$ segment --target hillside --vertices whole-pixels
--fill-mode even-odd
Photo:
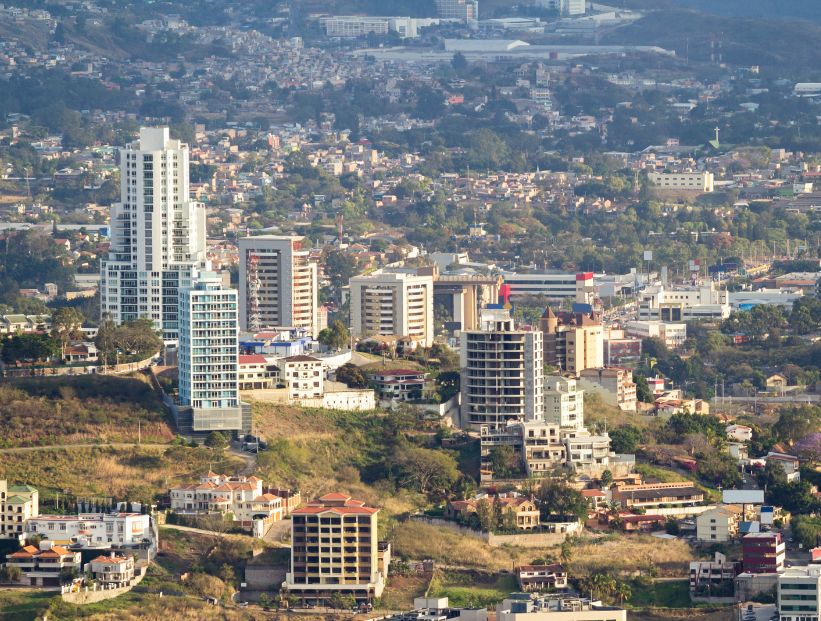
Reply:
[[[116,443],[137,441],[140,434],[143,442],[168,442],[175,437],[160,400],[142,375],[129,377],[89,376],[19,379],[0,384],[0,427],[4,430],[0,440],[0,448],[77,444],[105,442]]]
[[[710,59],[711,40],[721,40],[724,62],[742,66],[759,65],[764,70],[776,71],[784,77],[807,70],[817,71],[817,42],[821,36],[821,24],[797,21],[786,21],[779,23],[779,36],[773,36],[773,26],[770,20],[760,19],[719,17],[693,11],[679,10],[659,10],[649,14],[635,23],[616,30],[603,38],[602,43],[656,45],[675,50],[679,56],[689,55],[689,61],[706,62]]]

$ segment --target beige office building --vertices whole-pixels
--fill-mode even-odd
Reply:
[[[319,334],[317,265],[309,259],[309,251],[303,248],[304,237],[263,235],[241,238],[239,245],[240,272],[239,277],[240,323],[242,330],[254,332],[265,328],[278,326],[308,328],[314,338]]]
[[[404,337],[416,344],[428,347],[433,343],[434,331],[433,308],[433,277],[429,275],[418,275],[413,271],[393,271],[379,270],[371,274],[354,277],[350,281],[350,297],[351,331],[353,337],[382,336],[393,336]]]

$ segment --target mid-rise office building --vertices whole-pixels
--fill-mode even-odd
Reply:
[[[178,339],[178,290],[190,286],[193,272],[205,265],[205,211],[203,206],[189,199],[189,162],[188,145],[171,139],[168,128],[141,128],[138,140],[130,143],[120,151],[121,175],[121,199],[111,207],[111,242],[108,257],[101,262],[100,296],[102,316],[110,316],[116,324],[142,317],[149,317],[167,342]]]
[[[313,337],[317,337],[319,332],[317,266],[309,257],[309,251],[303,248],[304,237],[262,235],[241,238],[239,242],[239,280],[240,326],[245,331],[257,332],[264,328],[284,326],[308,329]]]
[[[330,493],[292,512],[292,547],[290,570],[282,587],[289,593],[307,603],[327,603],[334,594],[352,595],[359,601],[369,601],[381,595],[384,589],[390,549],[378,542],[378,509],[340,493]]]
[[[525,421],[542,420],[544,411],[543,354],[543,340],[541,331],[516,330],[509,309],[484,309],[481,318],[481,329],[462,332],[460,352],[461,384],[462,401],[461,412],[462,425],[478,430],[483,426],[502,427],[510,421]]]
[[[479,5],[478,0],[436,0],[437,15],[442,19],[477,20],[479,16]]]
[[[433,275],[420,275],[412,270],[378,270],[371,274],[354,277],[350,281],[350,297],[351,331],[353,337],[382,336],[395,336],[405,338],[413,344],[428,347],[433,343],[434,331],[433,308]]]
[[[238,354],[237,291],[223,287],[221,279],[216,273],[200,273],[195,284],[179,291],[179,330],[180,334],[178,360],[180,406],[177,423],[184,428],[188,427],[187,415],[190,416],[190,429],[195,432],[219,431],[250,431],[250,425],[244,418],[239,396],[238,371]]]
[[[778,578],[778,601],[779,621],[817,621],[821,616],[821,604],[819,598],[821,594],[821,564],[806,565],[787,568]]]

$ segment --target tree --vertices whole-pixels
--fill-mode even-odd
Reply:
[[[800,440],[821,428],[821,407],[807,405],[781,409],[779,413],[779,420],[773,425],[772,432],[779,441],[791,444]]]
[[[224,449],[228,446],[229,442],[224,434],[218,431],[212,431],[207,437],[205,441],[205,445],[211,448],[218,449]]]
[[[632,425],[626,425],[609,431],[609,435],[611,439],[611,449],[618,454],[634,454],[636,451],[642,439],[642,435],[641,430]]]
[[[410,486],[424,494],[430,494],[443,497],[447,495],[460,476],[455,458],[449,453],[407,445],[403,445],[397,450],[395,461],[402,483]]]
[[[560,549],[560,560],[565,569],[567,569],[572,561],[573,557],[573,548],[571,542],[566,539],[562,543]]]
[[[545,480],[539,490],[538,495],[540,502],[540,508],[543,520],[551,516],[570,517],[580,520],[586,519],[589,511],[588,502],[580,492],[559,481]]]
[[[633,374],[633,379],[636,386],[636,391],[638,400],[643,403],[653,403],[654,399],[648,385],[647,378],[641,375]]]
[[[338,291],[342,287],[347,286],[349,281],[357,273],[357,262],[354,257],[340,250],[332,250],[325,255],[324,260],[324,266],[325,272],[331,282],[331,287]]]
[[[81,328],[84,319],[82,314],[77,309],[68,307],[63,307],[54,311],[52,315],[52,337],[60,342],[61,350],[61,355],[65,357],[65,348],[69,341],[82,336]]]
[[[43,334],[18,334],[3,342],[2,347],[2,359],[7,364],[12,364],[23,361],[38,362],[45,362],[57,357],[60,352],[60,347],[58,342],[50,336]]]
[[[7,565],[0,569],[0,582],[7,583],[19,583],[23,576],[22,572],[19,567]]]
[[[507,445],[493,447],[490,452],[489,459],[494,478],[498,478],[502,479],[509,478],[519,470],[519,463],[515,453],[512,447]]]
[[[698,453],[697,470],[699,477],[710,483],[720,485],[726,488],[734,488],[741,484],[741,477],[736,460],[728,454],[713,450],[707,453]]]
[[[465,56],[461,52],[457,52],[453,57],[451,61],[451,65],[454,70],[459,74],[463,73],[468,68],[469,64]]]
[[[609,470],[605,470],[602,474],[600,479],[601,487],[605,488],[612,484],[613,480],[613,473]]]
[[[335,375],[337,381],[345,383],[350,388],[366,388],[368,385],[368,381],[361,369],[352,363],[346,363],[337,369]]]
[[[320,331],[318,338],[319,342],[332,350],[340,350],[346,347],[350,341],[350,334],[346,326],[340,320],[334,320],[329,327]]]
[[[354,597],[350,595],[344,595],[338,592],[334,592],[329,599],[330,606],[335,610],[352,610],[356,604],[356,601]]]

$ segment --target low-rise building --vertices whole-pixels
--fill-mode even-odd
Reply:
[[[781,465],[786,475],[788,482],[800,481],[800,461],[798,457],[791,455],[770,451],[764,459],[766,463],[777,463]]]
[[[685,323],[666,323],[658,320],[628,321],[625,330],[628,335],[637,337],[642,339],[653,338],[657,338],[663,341],[668,348],[673,349],[681,347],[687,339],[687,327]]]
[[[113,546],[132,546],[150,541],[153,537],[149,515],[119,512],[110,514],[98,513],[66,516],[54,515],[42,515],[26,520],[25,530],[28,535],[41,535],[58,545],[69,545],[75,543],[84,543],[90,546],[100,547]]]
[[[679,192],[691,192],[706,193],[713,192],[714,186],[714,177],[713,173],[705,171],[685,172],[672,172],[668,173],[651,171],[648,175],[648,179],[655,187],[658,191]]]
[[[128,585],[135,578],[135,565],[133,557],[117,555],[113,553],[100,556],[85,565],[86,572],[91,574],[92,578],[97,582],[106,585],[111,585],[119,587]]]
[[[404,369],[396,369],[379,371],[371,375],[370,379],[373,383],[380,398],[385,399],[394,399],[400,401],[404,401],[421,398],[424,390],[427,373],[423,371]]]
[[[523,592],[537,592],[552,591],[558,589],[562,589],[568,587],[568,577],[567,572],[561,564],[551,564],[547,565],[524,565],[517,567],[515,572],[519,586]]]
[[[784,570],[786,547],[779,532],[759,532],[745,535],[742,539],[742,548],[743,568],[745,572],[756,573],[778,573]]]
[[[275,387],[279,373],[277,367],[264,356],[259,354],[251,354],[249,355],[239,355],[238,360],[238,382],[240,390],[270,389]]]
[[[304,355],[286,357],[280,361],[281,378],[287,385],[289,399],[295,401],[306,399],[322,399],[324,392],[324,370],[322,361],[312,356]]]
[[[752,440],[753,436],[752,428],[745,425],[735,424],[731,424],[726,427],[726,432],[728,439],[740,442],[748,442]]]
[[[734,580],[741,570],[741,563],[727,561],[726,556],[717,552],[713,561],[691,561],[689,572],[689,588],[692,595],[699,596],[720,596],[728,593],[732,595]]]
[[[534,594],[522,593],[508,595],[496,608],[496,621],[626,621],[627,616],[625,610],[617,607],[604,605],[601,601],[565,595],[552,595],[538,596]]]
[[[617,484],[612,489],[612,500],[619,503],[625,507],[639,507],[648,508],[662,505],[689,506],[696,506],[704,500],[704,493],[689,482],[675,482],[671,483]]]
[[[740,508],[732,505],[724,505],[707,511],[701,514],[696,517],[696,537],[699,541],[714,542],[725,542],[737,537],[742,512]]]
[[[39,547],[28,545],[7,557],[7,567],[17,567],[22,573],[24,583],[30,586],[43,587],[59,587],[63,581],[64,570],[80,572],[81,564],[81,554],[58,545],[51,541],[45,540],[40,542]]]

